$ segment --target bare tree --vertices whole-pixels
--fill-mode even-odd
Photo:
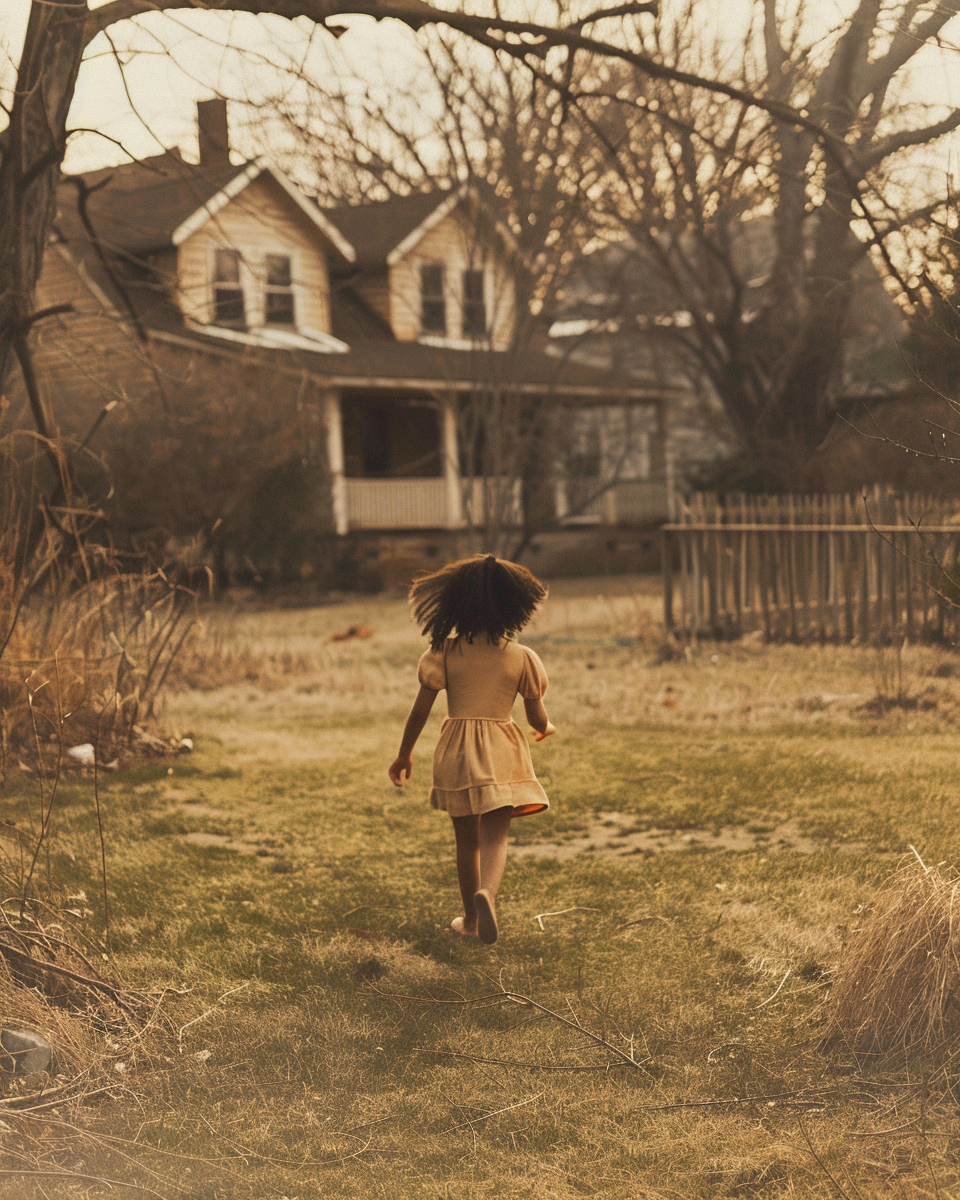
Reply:
[[[886,198],[884,167],[909,148],[930,142],[960,125],[960,112],[914,121],[895,107],[901,71],[957,12],[957,4],[909,0],[861,0],[842,27],[815,45],[804,39],[803,21],[779,10],[775,0],[759,0],[742,70],[693,54],[687,33],[696,23],[684,17],[648,28],[653,3],[624,3],[601,8],[558,3],[553,21],[519,20],[496,0],[482,12],[441,10],[422,0],[354,0],[347,10],[400,21],[414,29],[440,24],[522,65],[604,140],[618,201],[609,209],[643,241],[679,291],[692,280],[705,287],[682,309],[693,317],[690,338],[744,440],[768,475],[785,467],[797,476],[830,426],[838,402],[837,377],[853,272],[871,249],[913,297],[890,251],[891,238],[929,211],[929,203],[902,213]],[[41,433],[54,431],[31,375],[28,334],[46,314],[35,310],[33,297],[53,214],[54,193],[67,138],[67,118],[84,49],[102,30],[143,13],[198,8],[307,18],[325,26],[344,6],[336,0],[112,0],[93,9],[84,0],[33,0],[0,162],[0,381],[16,356],[23,370],[34,421]],[[732,233],[742,232],[747,214],[762,215],[766,204],[776,236],[769,281],[754,293],[732,254]],[[579,76],[575,65],[584,58],[599,66]],[[645,164],[659,156],[653,175]]]
[[[861,0],[849,18],[823,36],[811,34],[815,6],[757,0],[739,53],[702,37],[692,3],[643,32],[643,46],[650,56],[684,66],[690,73],[725,79],[741,91],[791,108],[794,118],[671,79],[653,80],[619,63],[607,71],[607,106],[598,111],[598,88],[570,93],[578,112],[607,144],[612,177],[603,192],[608,219],[618,233],[627,232],[639,250],[633,269],[617,281],[630,294],[640,325],[656,324],[711,383],[747,453],[740,456],[740,481],[762,486],[816,486],[815,454],[848,400],[845,359],[854,331],[851,319],[858,286],[879,268],[909,305],[920,299],[910,260],[909,234],[948,204],[945,182],[929,184],[915,168],[906,186],[901,179],[912,149],[938,141],[960,126],[960,111],[906,102],[904,71],[958,12],[957,4]]]

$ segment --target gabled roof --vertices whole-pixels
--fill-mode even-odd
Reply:
[[[138,255],[179,244],[204,225],[262,174],[271,177],[349,263],[355,260],[355,252],[349,241],[305,195],[277,168],[262,158],[246,164],[206,166],[186,163],[176,151],[170,151],[158,156],[83,175],[84,182],[93,190],[88,199],[89,214],[100,241],[111,249]]]
[[[365,204],[340,206],[324,209],[325,213],[356,250],[356,260],[359,265],[368,267],[386,264],[391,253],[432,218],[436,221],[435,213],[443,205],[449,206],[446,211],[450,211],[460,197],[460,192],[436,191],[429,193],[418,193]]]
[[[444,190],[400,196],[364,204],[332,207],[324,211],[357,250],[356,262],[360,267],[371,268],[394,265],[414,249],[426,234],[450,214],[468,196],[483,204],[476,187],[464,185],[454,190]],[[494,221],[495,227],[503,240],[510,246],[515,245],[511,233],[500,221]]]
[[[239,361],[260,361],[347,389],[386,389],[400,392],[468,390],[478,387],[500,387],[512,392],[552,394],[602,402],[615,398],[657,402],[664,392],[549,352],[551,347],[527,347],[516,353],[485,352],[397,341],[390,327],[346,282],[331,289],[332,334],[313,339],[251,331],[240,333],[192,323],[183,313],[147,258],[147,252],[173,246],[207,221],[265,169],[284,187],[283,177],[262,163],[204,168],[184,163],[177,153],[84,176],[90,187],[109,177],[109,183],[89,196],[89,211],[96,236],[106,255],[98,255],[79,217],[74,189],[63,182],[57,230],[62,243],[54,249],[74,264],[77,274],[107,312],[125,322],[131,317],[146,338]],[[463,192],[442,192],[341,211],[357,221],[355,227],[342,221],[343,228],[369,235],[356,249],[362,253],[382,253],[381,264],[397,246],[410,246],[459,202]],[[350,239],[335,231],[351,252]]]

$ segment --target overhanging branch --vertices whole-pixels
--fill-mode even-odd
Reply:
[[[925,144],[947,134],[960,126],[960,108],[940,121],[917,129],[905,130],[881,139],[866,151],[862,158],[868,166],[874,166],[898,150]]]

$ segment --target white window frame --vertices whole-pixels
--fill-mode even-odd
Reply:
[[[298,281],[300,277],[300,253],[298,249],[287,247],[281,249],[264,249],[257,264],[262,276],[260,291],[262,302],[262,327],[274,330],[300,331],[303,327],[302,316],[302,289]],[[293,299],[294,321],[291,326],[267,322],[267,299],[268,289],[266,260],[269,255],[288,258],[290,265],[290,292]]]
[[[459,306],[460,328],[461,339],[472,345],[493,340],[491,292],[492,292],[490,267],[485,263],[478,267],[467,266],[460,268],[460,294],[458,300]],[[482,335],[471,334],[466,331],[465,313],[466,309],[466,272],[475,272],[481,275],[482,281],[484,320],[484,331]]]
[[[439,339],[446,342],[450,335],[449,274],[449,265],[445,260],[427,259],[418,259],[415,263],[415,267],[418,290],[418,322],[422,340],[431,339]],[[441,286],[440,295],[442,299],[444,332],[430,330],[425,327],[423,319],[424,305],[423,273],[425,267],[435,267],[441,270]]]
[[[244,328],[250,329],[253,324],[251,317],[248,256],[241,247],[230,245],[223,245],[213,241],[208,246],[206,275],[207,279],[209,324],[218,328],[232,329],[232,326],[221,326],[217,320],[217,302],[216,257],[218,251],[230,251],[236,253],[239,259],[239,286],[243,297],[244,317]]]

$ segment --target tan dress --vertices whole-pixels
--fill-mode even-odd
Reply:
[[[535,775],[525,734],[510,716],[516,696],[541,699],[548,684],[542,662],[532,650],[506,638],[495,646],[480,638],[471,644],[451,637],[440,651],[427,650],[420,659],[418,674],[420,685],[434,691],[447,690],[448,716],[443,723],[434,758],[434,782],[430,803],[454,817],[474,815],[511,805],[515,816],[529,815],[549,808],[549,800]]]

